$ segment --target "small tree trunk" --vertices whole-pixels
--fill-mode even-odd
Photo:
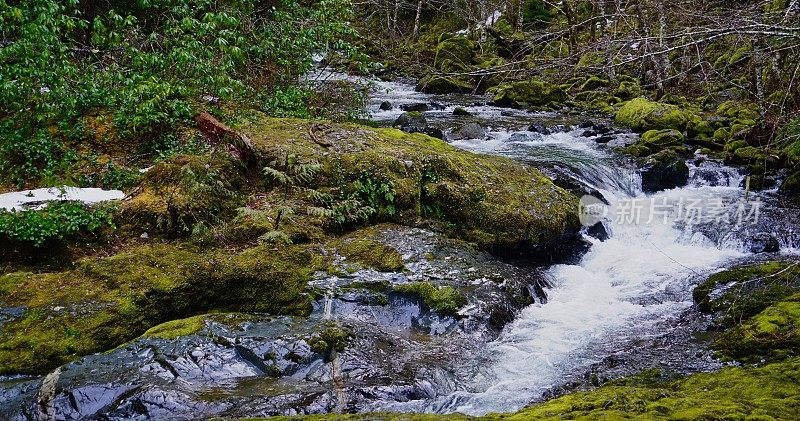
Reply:
[[[419,0],[417,6],[417,8],[415,16],[413,34],[414,38],[417,38],[419,36],[420,26],[421,15],[424,3],[424,0]]]

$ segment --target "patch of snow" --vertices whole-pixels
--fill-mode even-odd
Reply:
[[[91,204],[107,201],[124,199],[125,195],[122,191],[116,190],[105,190],[97,188],[55,187],[45,188],[0,194],[0,210],[15,211],[34,208],[39,209],[45,206],[47,202],[56,201],[79,201],[87,204]]]
[[[498,10],[495,10],[492,15],[489,16],[485,22],[486,27],[487,26],[491,26],[495,24],[500,18],[502,16],[502,12]]]

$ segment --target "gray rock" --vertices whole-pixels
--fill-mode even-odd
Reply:
[[[481,126],[476,123],[467,123],[460,127],[450,134],[450,138],[453,140],[476,139],[485,139],[487,135],[485,130]]]

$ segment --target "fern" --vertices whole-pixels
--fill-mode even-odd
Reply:
[[[280,243],[290,245],[294,242],[282,231],[278,230],[273,230],[264,234],[257,239],[261,243],[271,243],[276,244]]]

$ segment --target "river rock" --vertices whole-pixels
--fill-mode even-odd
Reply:
[[[394,108],[391,102],[387,101],[383,101],[380,105],[379,109],[384,111],[388,111],[393,109]]]
[[[642,178],[642,190],[647,193],[652,193],[668,189],[685,186],[688,182],[689,169],[684,159],[680,158],[674,151],[666,150],[649,156],[643,160],[642,165],[639,170]]]
[[[756,234],[749,239],[748,247],[751,253],[757,254],[764,253],[774,253],[780,251],[780,244],[777,238],[771,234],[762,232]]]
[[[454,140],[477,139],[484,139],[487,135],[486,130],[482,128],[479,124],[475,123],[466,123],[460,127],[450,134],[450,139]]]
[[[427,127],[427,120],[420,112],[404,112],[397,118],[393,124],[394,127],[399,127],[401,130],[409,132],[423,132]]]
[[[411,104],[406,104],[400,105],[400,109],[404,111],[411,112],[424,112],[429,110],[429,105],[426,103],[415,103]]]

